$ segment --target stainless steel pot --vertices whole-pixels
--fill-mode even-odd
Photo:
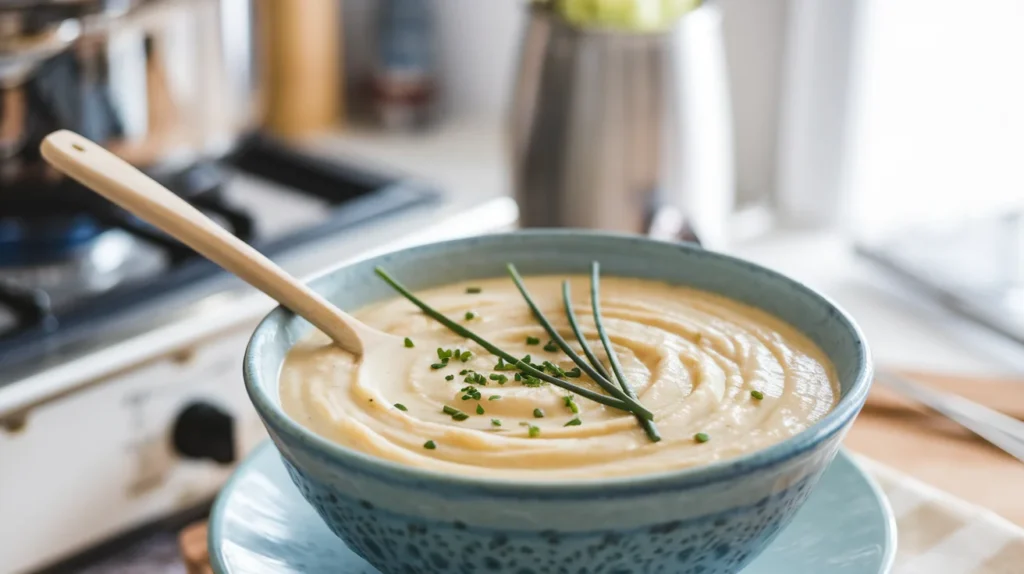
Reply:
[[[22,188],[33,180],[52,181],[55,175],[44,165],[37,151],[42,137],[56,128],[72,129],[100,143],[153,174],[161,174],[222,155],[259,123],[263,110],[255,47],[255,8],[253,0],[0,0],[0,190]]]
[[[642,32],[583,27],[569,23],[547,6],[533,6],[523,40],[511,115],[513,185],[520,208],[520,222],[527,227],[583,227],[642,233],[664,239],[699,239],[710,248],[722,247],[726,237],[726,222],[733,205],[733,159],[730,107],[720,17],[717,6],[705,5],[684,16],[668,31]]]

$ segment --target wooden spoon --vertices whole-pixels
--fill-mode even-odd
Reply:
[[[336,307],[253,248],[227,231],[172,192],[107,150],[82,136],[66,130],[50,133],[42,142],[41,152],[46,161],[65,174],[190,247],[210,260],[252,285],[314,325],[336,342],[340,347],[361,357],[374,345],[392,348],[400,339],[368,326]]]

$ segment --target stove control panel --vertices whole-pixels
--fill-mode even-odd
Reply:
[[[189,404],[179,413],[172,429],[172,444],[178,454],[186,458],[211,460],[220,464],[230,464],[236,461],[235,443],[234,418],[222,409],[208,402],[199,401]]]

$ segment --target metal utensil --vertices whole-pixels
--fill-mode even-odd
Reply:
[[[889,372],[881,372],[876,377],[877,382],[942,414],[1023,462],[1024,462],[1024,422],[953,394],[933,390],[906,378]]]
[[[520,208],[520,223],[525,227],[581,227],[640,233],[667,240],[700,238],[702,243],[715,249],[726,236],[724,226],[733,203],[733,164],[731,126],[720,17],[716,7],[708,4],[685,15],[671,29],[648,32],[581,26],[569,22],[545,5],[530,8],[529,22],[524,35],[510,118],[513,185]]]
[[[28,187],[34,192],[53,183],[54,177],[37,152],[43,136],[60,128],[78,132],[153,175],[168,175],[197,162],[215,159],[232,150],[239,140],[257,127],[263,117],[263,97],[257,45],[258,4],[252,0],[199,0],[183,2],[172,0],[67,0],[0,0],[0,202],[17,199],[6,197]]]

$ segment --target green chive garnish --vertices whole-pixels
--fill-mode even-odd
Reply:
[[[507,269],[514,282],[530,308],[535,318],[539,321],[553,341],[592,379],[608,393],[626,404],[626,409],[648,419],[653,420],[653,414],[628,393],[592,368],[585,359],[577,354],[554,328],[550,322],[532,299],[514,265],[508,264]],[[551,383],[548,378],[543,379]],[[555,381],[559,379],[552,377]]]
[[[469,415],[459,410],[444,404],[442,411],[444,413],[450,415],[453,420],[458,421],[462,421],[468,419]]]
[[[550,352],[554,352],[558,351],[558,347],[555,343],[554,341],[549,341],[543,348],[544,351]]]
[[[408,337],[407,336],[404,340],[404,346],[407,348],[412,348],[415,346],[413,341]]]
[[[471,320],[476,316],[474,312],[470,311],[466,311],[464,315],[465,320]]]
[[[498,400],[502,399],[500,395],[491,395],[493,396],[489,396],[488,400],[491,401]]]
[[[515,373],[514,378],[515,381],[521,381],[522,379],[522,375],[519,373]]]
[[[533,411],[533,414],[535,418],[544,418],[545,415],[543,410],[539,408],[535,408]]]
[[[475,286],[471,286],[466,288],[466,293],[469,294],[478,294],[482,292],[482,288]]]
[[[710,440],[710,436],[705,433],[701,432],[694,435],[694,440],[699,443],[704,443]]]
[[[483,415],[485,412],[483,406],[477,403],[476,412],[479,415]]]
[[[595,260],[592,264],[591,281],[591,302],[596,330],[607,355],[613,372],[623,392],[633,400],[637,398],[635,394],[628,384],[620,363],[603,324],[600,304],[599,285],[600,266]],[[660,441],[661,437],[655,425],[651,419],[642,418],[638,416],[638,420],[651,441],[656,442]]]
[[[568,371],[564,371],[564,376],[571,378],[577,378],[581,377],[581,371],[578,366]]]
[[[533,368],[474,333],[470,330],[450,319],[418,298],[381,268],[377,267],[375,271],[378,276],[404,297],[419,308],[427,315],[439,322],[450,330],[461,336],[472,340],[489,352],[500,357],[513,364],[520,370],[537,377],[566,390],[588,399],[617,409],[638,412],[644,416],[654,416],[649,411],[638,404],[634,405],[613,396],[607,396],[577,385],[550,376]]]
[[[540,339],[536,337],[528,336],[527,336],[526,340],[526,344],[529,345],[537,345],[540,343]]]
[[[491,419],[491,422],[492,426],[499,427],[503,425],[499,419]]]
[[[760,391],[756,390],[752,390],[754,391],[751,391],[751,395],[754,399],[759,400],[763,400],[764,398],[764,394]]]
[[[424,443],[423,448],[427,449],[428,450],[432,450],[436,449],[436,445],[433,440],[429,440]]]
[[[454,379],[454,375],[450,374],[445,376],[445,380],[447,381],[451,381]]]
[[[580,426],[582,423],[579,417],[575,417],[564,425],[562,426],[566,427],[575,426]]]
[[[520,360],[524,363],[530,364],[531,362],[531,355],[527,354]]]
[[[469,370],[465,369],[464,369],[459,372],[459,375],[467,375],[469,372]]]
[[[463,351],[459,357],[460,362],[465,362],[469,361],[473,354],[469,351]]]
[[[529,425],[528,430],[528,436],[531,438],[535,438],[541,434],[541,430],[538,426]]]
[[[574,401],[573,396],[569,395],[562,397],[566,407],[571,410],[574,414],[579,412],[578,407]]]
[[[444,362],[440,362],[442,363],[435,363],[430,365],[431,369],[437,370],[440,369],[444,368],[448,364]]]
[[[404,405],[400,403],[395,403],[394,406],[397,409],[403,411],[408,411],[407,407]]]

